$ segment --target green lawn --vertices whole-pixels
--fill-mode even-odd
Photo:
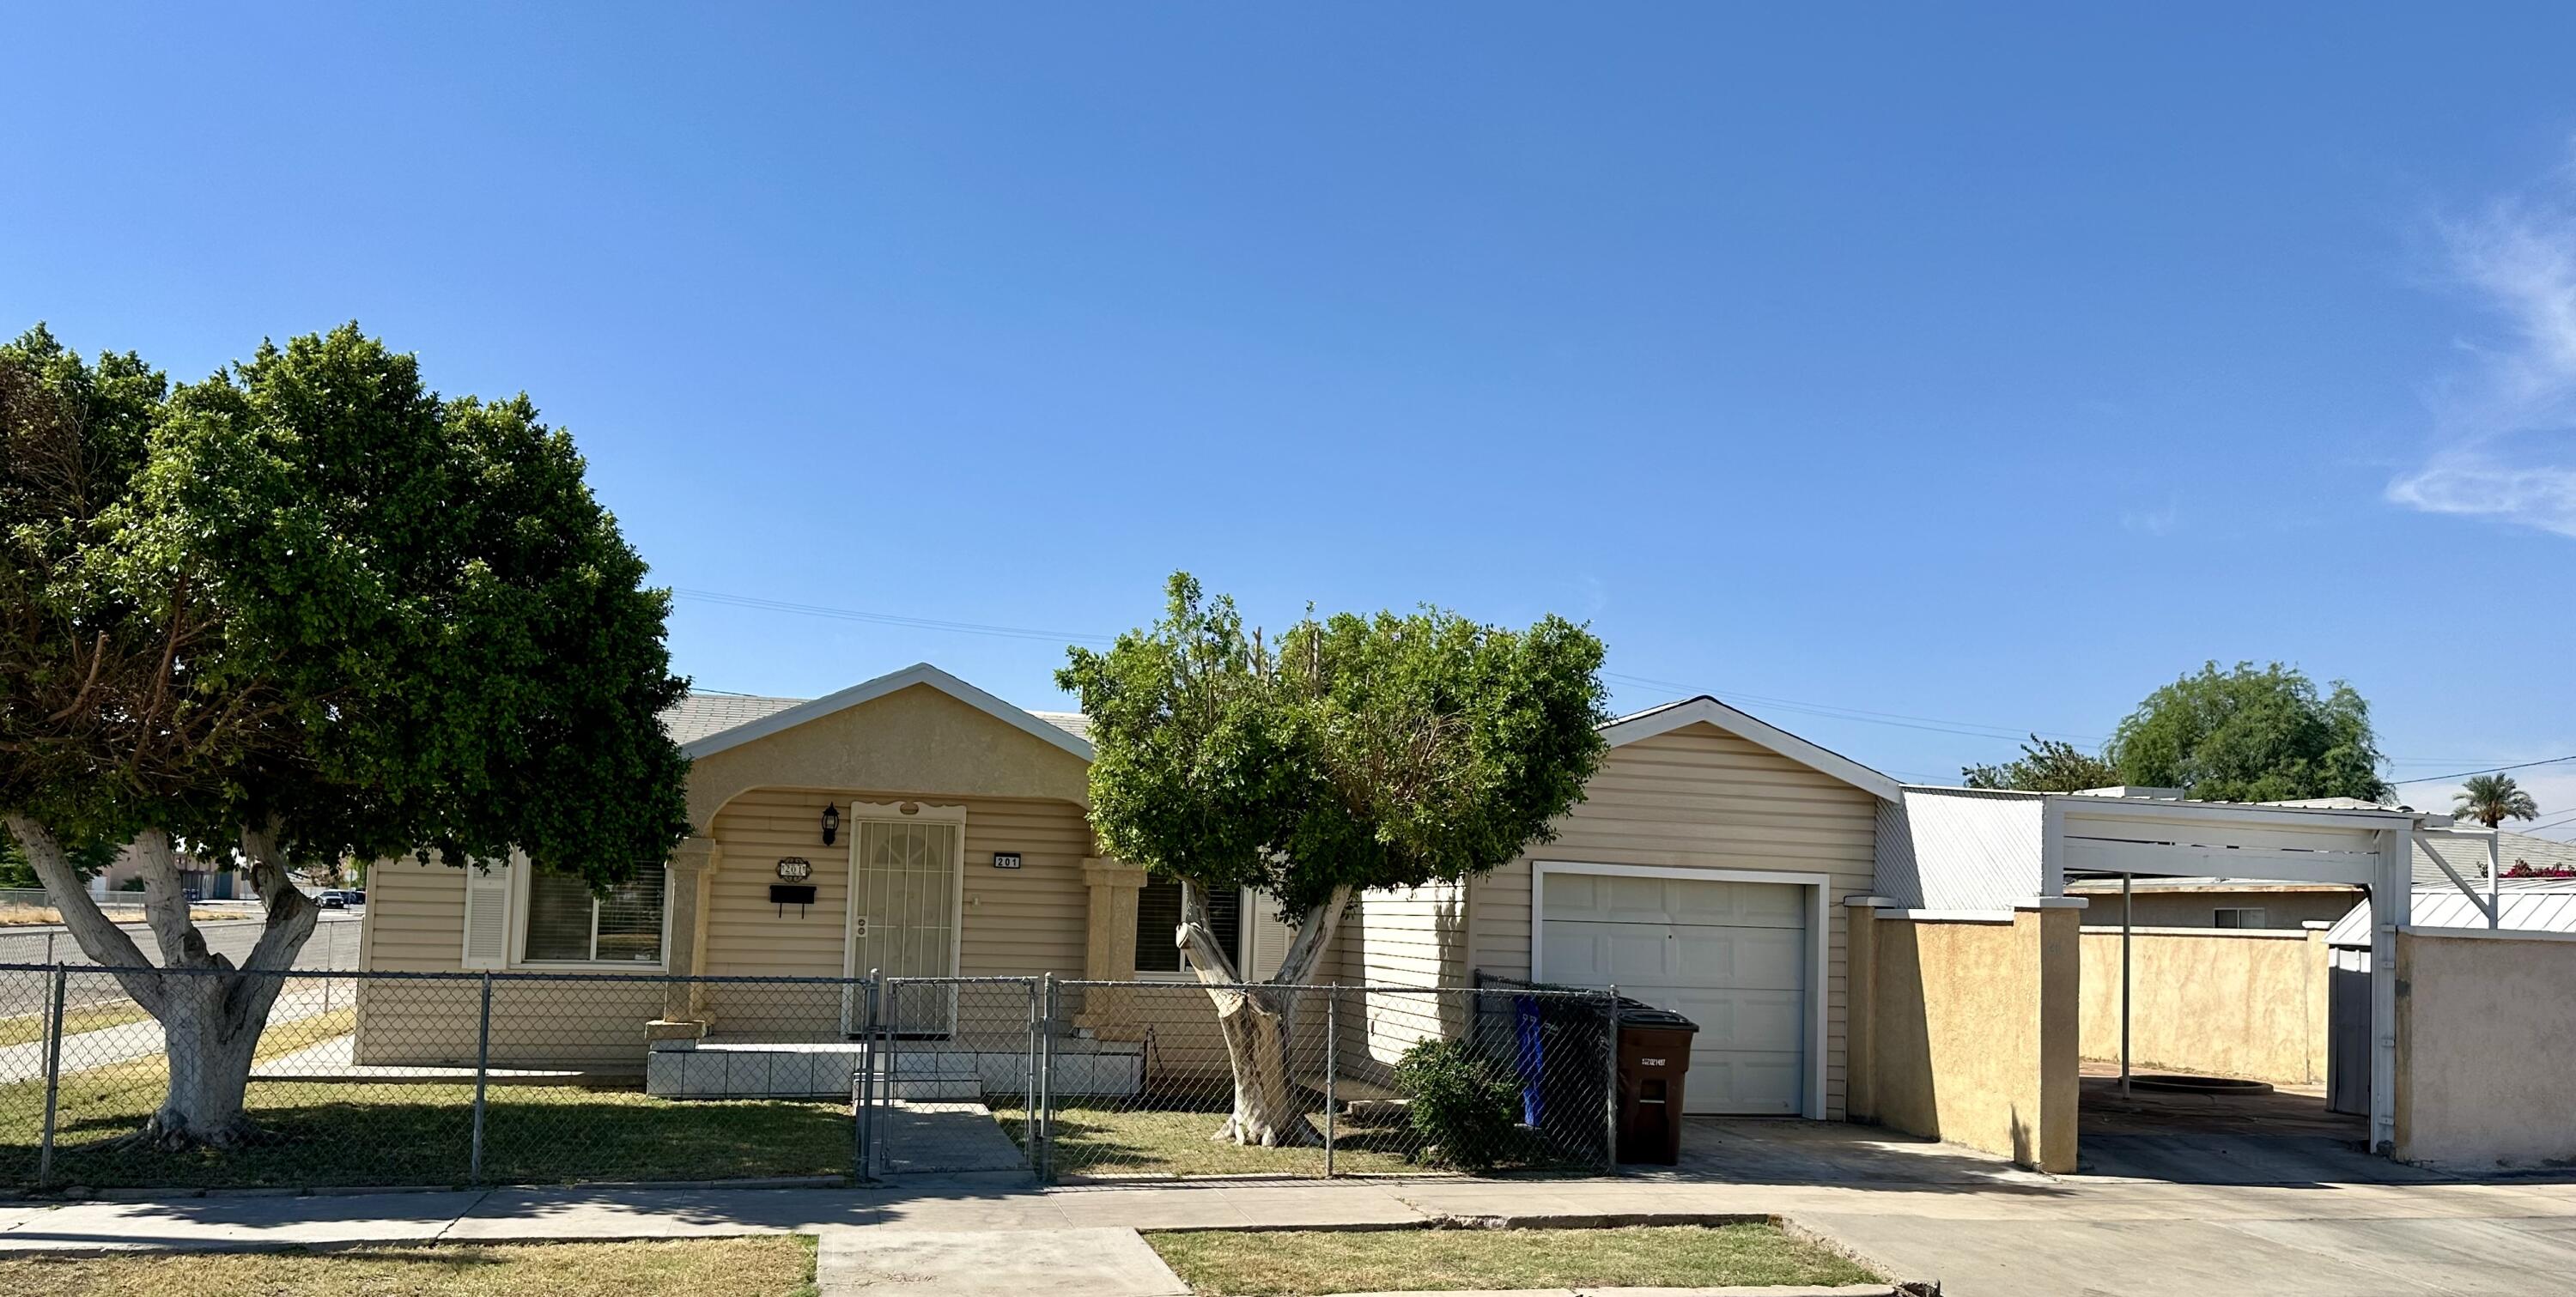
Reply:
[[[282,1297],[665,1297],[669,1294],[707,1294],[725,1297],[814,1297],[815,1250],[811,1237],[771,1236],[640,1242],[497,1245],[370,1246],[318,1253],[280,1252],[241,1254],[172,1253],[94,1257],[49,1257],[0,1260],[0,1294],[44,1294],[55,1297],[201,1297],[209,1293]]]
[[[1714,1227],[1670,1226],[1607,1229],[1147,1232],[1146,1240],[1197,1293],[1247,1297],[1293,1297],[1361,1291],[1613,1287],[1699,1287],[1857,1284],[1881,1277],[1842,1255],[1763,1223]]]
[[[1210,1138],[1226,1119],[1225,1111],[1068,1105],[1058,1111],[1051,1165],[1058,1176],[1119,1177],[1242,1175],[1321,1176],[1324,1156],[1321,1147],[1277,1148],[1246,1147]],[[1420,1174],[1444,1169],[1423,1164],[1407,1156],[1421,1141],[1404,1121],[1357,1123],[1344,1120],[1334,1129],[1335,1174]],[[1533,1137],[1524,1155],[1491,1170],[1594,1169],[1590,1161],[1553,1158]],[[996,1104],[995,1115],[1012,1139],[1024,1144],[1022,1108]]]
[[[173,1156],[103,1147],[140,1126],[163,1097],[167,1074],[157,1058],[67,1074],[62,1081],[55,1180],[66,1185],[206,1187],[445,1184],[467,1181],[471,1146],[472,1085],[252,1081],[248,1101],[254,1118],[285,1137],[275,1145]],[[495,1085],[487,1089],[485,1180],[506,1183],[846,1175],[852,1164],[852,1125],[845,1106],[824,1102],[662,1100],[632,1088]],[[0,1086],[0,1183],[29,1184],[36,1170],[42,1111],[42,1081]],[[290,1052],[349,1029],[351,1010],[299,1021],[286,1039],[263,1045],[263,1058]]]

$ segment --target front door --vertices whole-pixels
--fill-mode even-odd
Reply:
[[[885,978],[949,978],[956,972],[958,903],[963,826],[952,821],[861,819],[853,825],[850,944],[853,973],[863,976],[873,969]],[[892,1030],[909,1035],[947,1035],[952,1028],[952,988],[912,986],[888,997],[883,1011]]]

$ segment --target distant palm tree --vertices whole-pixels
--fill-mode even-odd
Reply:
[[[2513,778],[2495,773],[2470,777],[2456,796],[2455,814],[2474,819],[2493,830],[2506,818],[2529,820],[2537,817],[2539,809],[2529,793],[2520,789]]]

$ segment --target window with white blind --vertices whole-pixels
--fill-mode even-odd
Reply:
[[[1148,882],[1138,893],[1134,970],[1143,978],[1192,976],[1192,972],[1173,937],[1182,920],[1184,883],[1160,880]],[[1238,975],[1248,976],[1244,896],[1241,891],[1219,891],[1207,897],[1207,922],[1219,944],[1235,962]]]
[[[526,963],[598,963],[659,965],[663,958],[666,870],[650,865],[602,895],[594,895],[587,883],[578,877],[528,868],[520,912],[523,917],[521,960]]]

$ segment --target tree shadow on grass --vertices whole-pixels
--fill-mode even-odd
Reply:
[[[292,1096],[274,1093],[288,1087],[254,1086],[248,1112],[277,1139],[244,1147],[166,1153],[119,1143],[143,1124],[158,1101],[157,1088],[66,1109],[57,1136],[54,1182],[67,1185],[193,1188],[460,1185],[469,1180],[473,1162],[472,1087],[298,1084]],[[481,1180],[486,1183],[541,1184],[598,1180],[689,1181],[846,1175],[852,1170],[852,1124],[847,1109],[833,1104],[769,1100],[676,1102],[648,1097],[631,1088],[493,1087],[487,1092]],[[12,1121],[0,1141],[0,1179],[28,1184],[38,1168],[36,1133]],[[357,1092],[346,1098],[314,1095],[332,1089]]]

